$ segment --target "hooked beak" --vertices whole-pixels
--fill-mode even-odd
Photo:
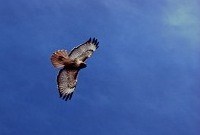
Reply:
[[[86,63],[82,62],[80,65],[80,68],[86,68],[87,67]]]

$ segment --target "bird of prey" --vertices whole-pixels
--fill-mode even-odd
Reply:
[[[77,83],[77,76],[80,69],[85,68],[87,66],[85,62],[87,58],[89,58],[98,47],[99,42],[95,38],[91,39],[91,37],[89,40],[75,48],[69,53],[65,50],[59,50],[53,53],[51,57],[51,61],[54,67],[57,68],[62,68],[59,72],[58,76],[57,77],[57,84],[59,93],[61,98],[62,98],[65,100],[71,100],[71,99]]]

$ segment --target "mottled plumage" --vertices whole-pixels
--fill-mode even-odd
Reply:
[[[54,67],[58,68],[62,68],[59,72],[58,76],[57,77],[57,83],[60,96],[62,98],[66,100],[71,99],[74,91],[76,87],[77,82],[77,78],[79,70],[86,67],[87,66],[85,62],[87,58],[89,58],[98,47],[99,42],[95,38],[91,39],[91,37],[89,40],[75,48],[68,54],[66,50],[59,50],[54,53],[53,54],[51,57],[51,61]]]

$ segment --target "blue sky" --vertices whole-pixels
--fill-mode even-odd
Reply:
[[[0,135],[7,135],[15,134],[24,135],[44,135],[42,134],[55,135],[63,134],[72,135],[86,135],[90,134],[103,135],[198,135],[200,131],[200,94],[199,90],[200,70],[200,15],[200,2],[196,0],[156,0],[152,1],[146,0],[125,0],[121,1],[109,0],[94,1],[94,0],[75,1],[67,0],[31,0],[27,1],[23,0],[14,1],[8,0],[0,0],[0,75]],[[50,62],[50,57],[53,52],[59,49],[65,49],[70,50],[74,47],[86,41],[90,37],[96,37],[100,40],[99,48],[87,62],[88,67],[80,72],[77,87],[71,101],[67,102],[60,99],[56,87],[56,78],[58,70],[54,69]]]

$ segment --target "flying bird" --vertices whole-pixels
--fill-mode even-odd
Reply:
[[[53,53],[51,57],[51,61],[53,66],[56,68],[61,68],[58,74],[57,79],[57,84],[60,97],[64,99],[65,100],[71,100],[73,94],[76,87],[77,81],[77,77],[80,70],[87,67],[86,60],[86,59],[90,57],[93,53],[99,46],[98,47],[99,42],[95,38],[91,39],[91,37],[89,40],[82,44],[77,47],[73,48],[69,54],[66,50],[59,50]]]

